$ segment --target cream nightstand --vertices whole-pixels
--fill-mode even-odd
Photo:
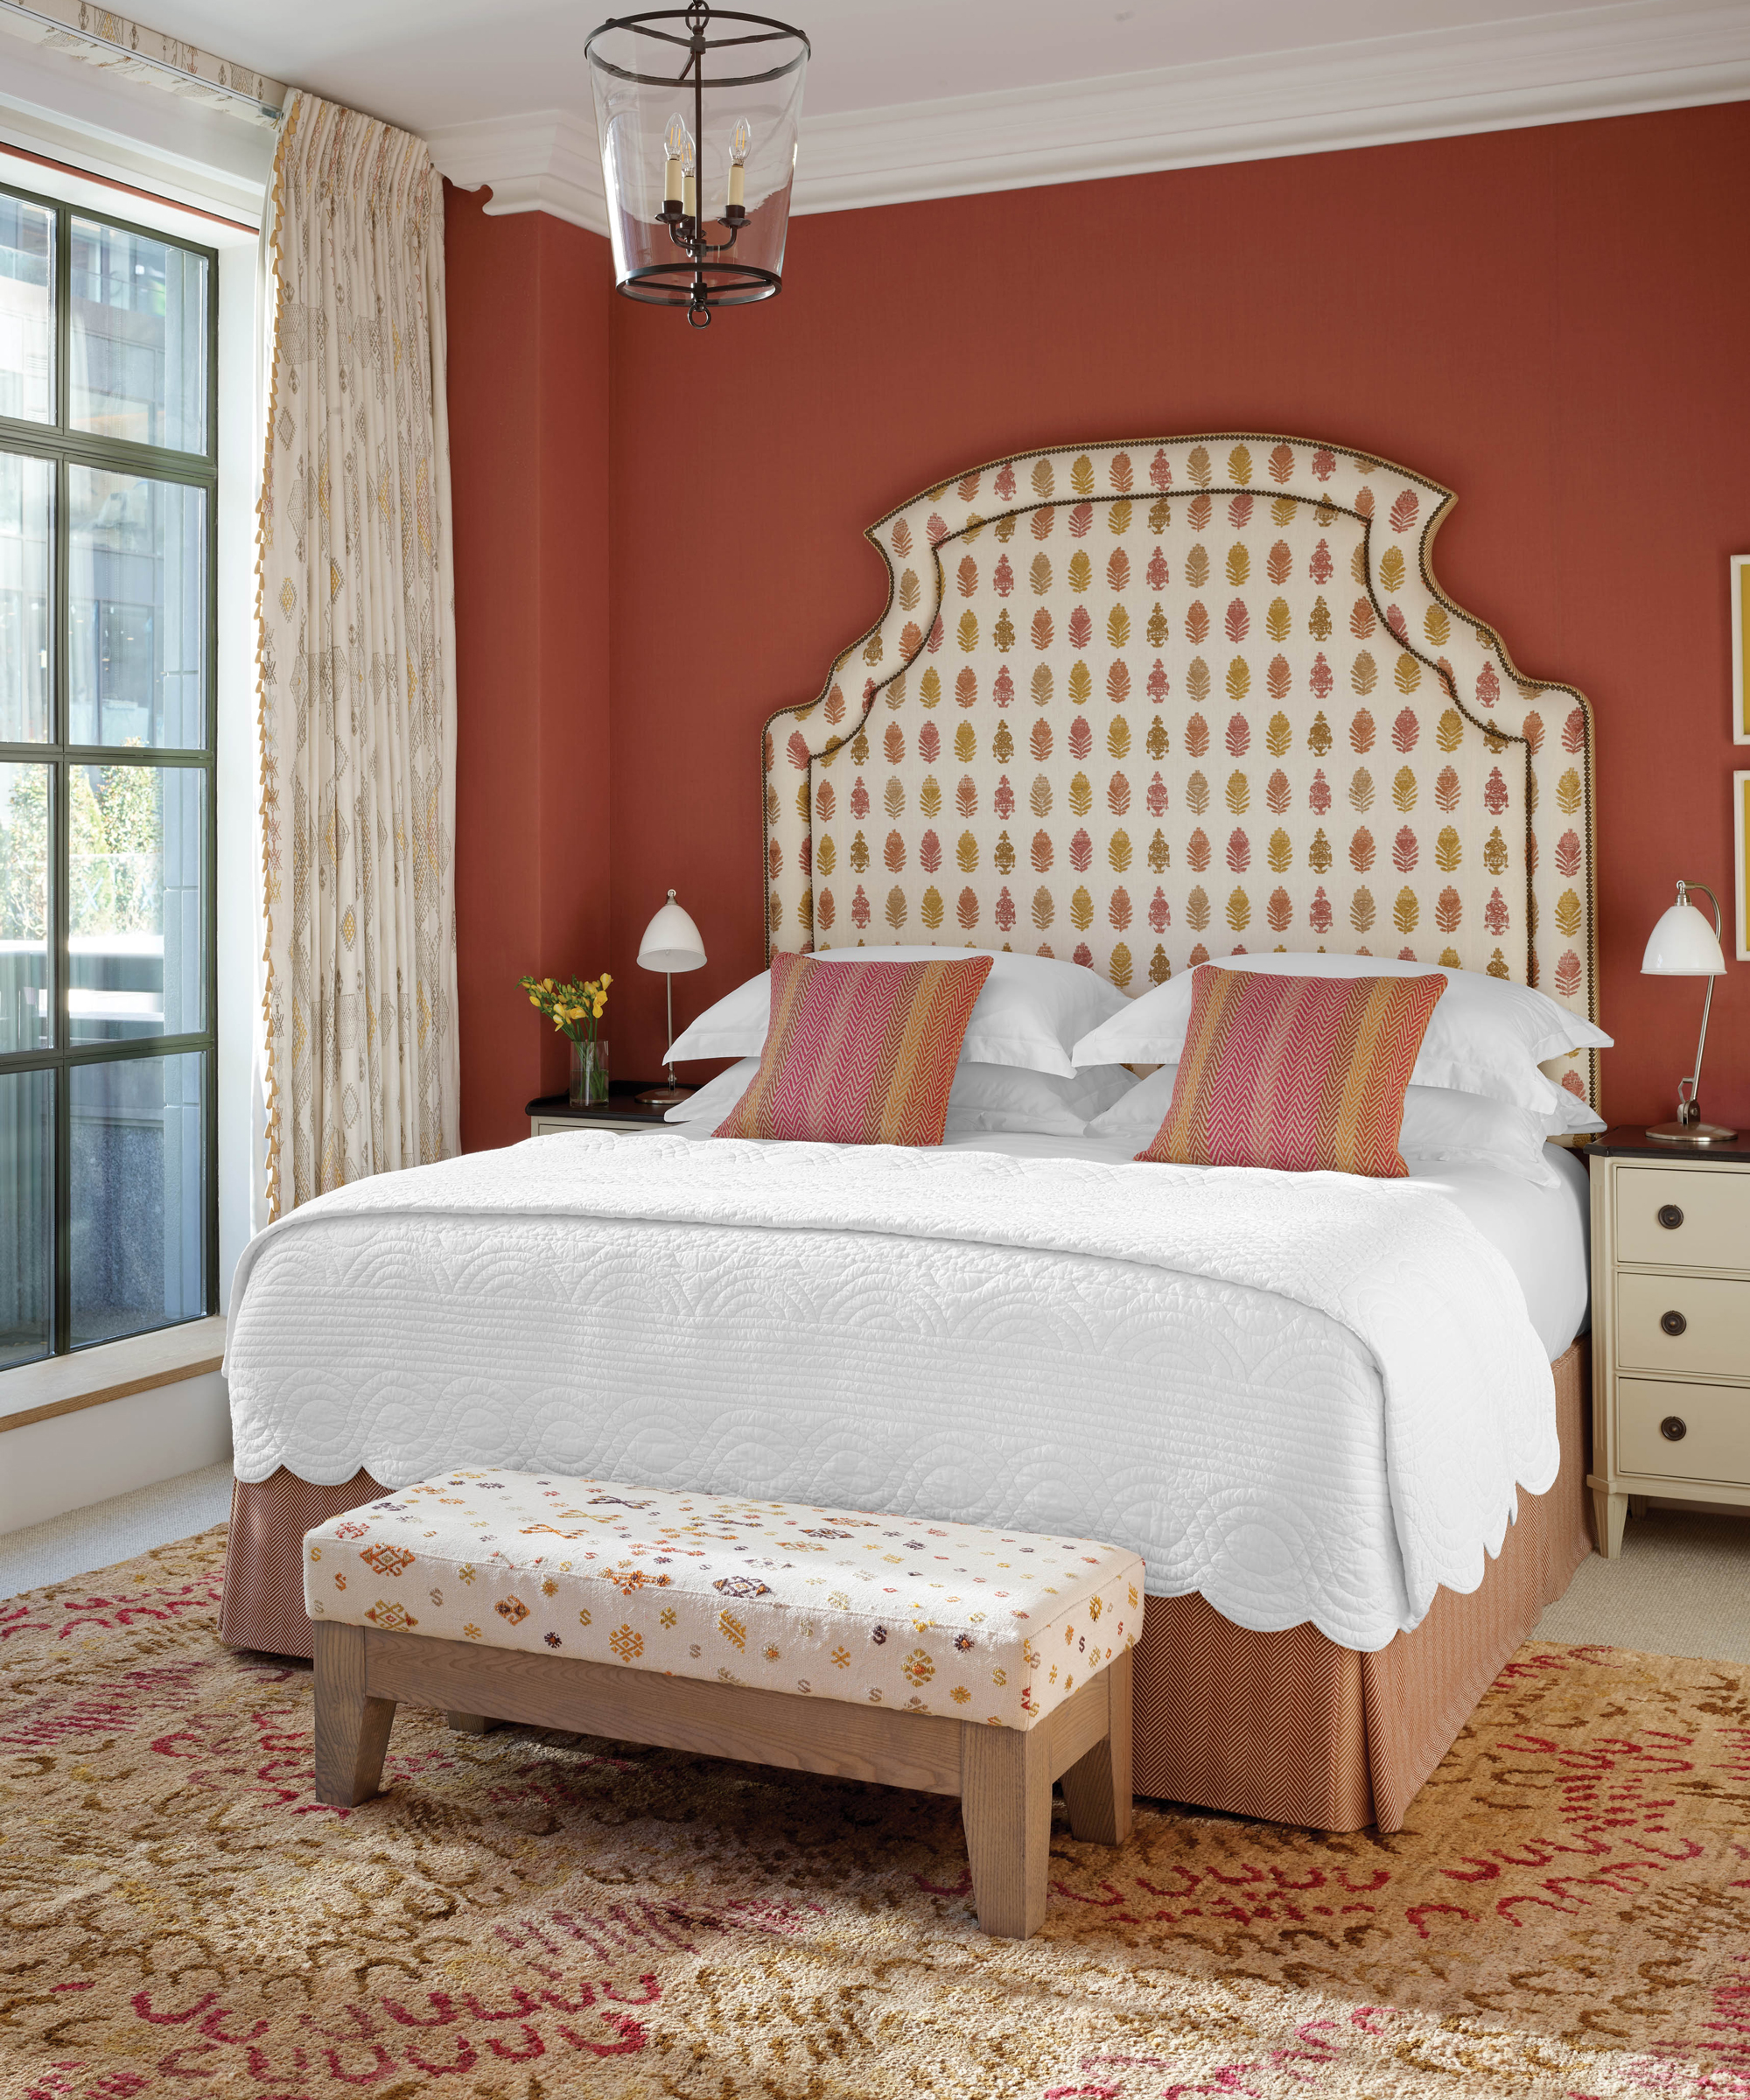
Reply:
[[[1592,1491],[1596,1537],[1607,1558],[1619,1554],[1630,1499],[1653,1495],[1750,1507],[1750,1142],[1741,1139],[1691,1152],[1661,1144],[1636,1128],[1606,1131],[1586,1149],[1591,1177],[1593,1399]]]
[[[525,1105],[530,1119],[530,1136],[535,1137],[592,1129],[629,1133],[658,1130],[664,1127],[665,1106],[641,1102],[636,1097],[640,1091],[650,1089],[657,1082],[636,1082],[617,1086],[611,1083],[609,1102],[575,1108],[564,1095],[537,1098]]]

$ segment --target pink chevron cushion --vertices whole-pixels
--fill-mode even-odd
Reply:
[[[845,1144],[941,1144],[948,1097],[972,1010],[992,966],[989,956],[935,962],[816,962],[808,956],[780,952],[773,957],[770,1022],[758,1073],[715,1136]]]
[[[1445,976],[1328,978],[1267,976],[1203,965],[1194,972],[1192,1011],[1171,1106],[1139,1161],[1340,1172],[1380,1178],[1402,1178],[1408,1172],[1397,1147],[1406,1090],[1424,1032],[1446,983]]]

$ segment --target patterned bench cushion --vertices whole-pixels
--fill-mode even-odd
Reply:
[[[1141,1634],[1144,1564],[1137,1553],[1096,1542],[578,1479],[480,1469],[438,1475],[332,1520],[305,1536],[305,1604],[310,1617],[654,1670],[676,1675],[1029,1729]]]

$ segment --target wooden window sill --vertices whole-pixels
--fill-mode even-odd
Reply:
[[[138,1392],[218,1370],[222,1362],[227,1325],[223,1317],[213,1317],[97,1346],[73,1354],[42,1360],[0,1371],[0,1432],[99,1405]]]

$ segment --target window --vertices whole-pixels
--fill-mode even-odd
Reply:
[[[216,1309],[214,900],[217,254],[46,199],[0,188],[0,1368],[205,1315]]]

